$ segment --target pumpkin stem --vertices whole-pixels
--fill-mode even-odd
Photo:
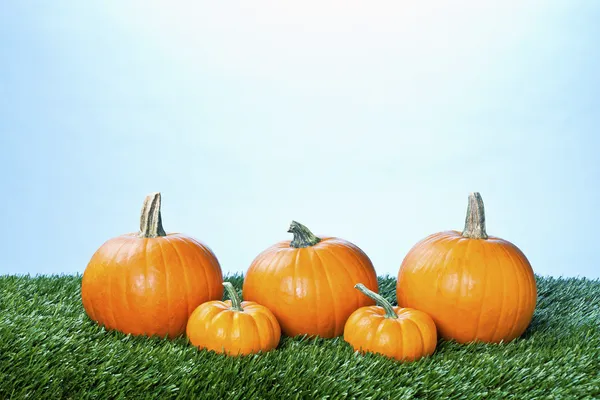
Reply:
[[[354,287],[367,296],[376,301],[377,304],[384,308],[385,312],[385,317],[388,318],[397,319],[398,316],[392,306],[385,298],[369,289],[361,283],[357,283]]]
[[[148,194],[145,199],[141,214],[140,223],[140,231],[139,236],[143,238],[154,238],[167,235],[163,228],[160,209],[161,207],[161,194],[158,192]]]
[[[294,237],[290,244],[290,247],[299,248],[309,247],[318,243],[322,240],[316,236],[305,226],[295,221],[292,221],[288,230],[288,233],[293,233]]]
[[[234,287],[233,286],[230,282],[223,282],[223,285],[231,301],[232,305],[230,309],[234,311],[243,311],[240,299]]]
[[[465,227],[461,235],[466,238],[481,239],[488,239],[488,236],[486,232],[485,219],[484,204],[480,193],[474,192],[469,195],[469,201],[465,223]]]

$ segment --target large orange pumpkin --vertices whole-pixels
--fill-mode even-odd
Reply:
[[[193,238],[177,233],[165,233],[160,213],[161,199],[160,193],[153,193],[147,197],[142,210],[140,232],[127,234],[108,240],[96,251],[86,268],[82,280],[81,295],[84,308],[90,318],[109,329],[119,330],[124,333],[138,335],[175,337],[183,333],[189,316],[200,303],[223,298],[222,273],[218,260],[209,248]]]
[[[496,343],[502,341],[507,342],[521,335],[530,323],[534,312],[537,296],[535,277],[530,264],[525,255],[513,243],[486,234],[484,206],[480,193],[471,193],[464,231],[447,231],[430,235],[415,245],[406,256],[399,270],[397,286],[398,305],[424,311],[433,318],[441,336],[446,339],[453,339],[461,343],[475,341]]]
[[[341,335],[346,321],[350,314],[360,307],[374,304],[373,300],[362,295],[353,288],[355,284],[362,282],[373,291],[378,291],[377,277],[373,266],[367,255],[355,245],[345,240],[333,237],[317,237],[305,226],[293,221],[288,231],[294,235],[293,239],[280,242],[268,248],[256,257],[247,271],[243,286],[244,299],[256,302],[269,308],[276,316],[284,333],[289,336],[304,334],[329,338]]]
[[[188,321],[186,332],[191,344],[201,349],[206,349],[229,355],[247,355],[261,351],[265,352],[276,348],[280,340],[281,332],[278,321],[271,311],[265,307],[256,303],[247,301],[241,302],[233,286],[230,282],[223,283],[231,301],[212,301],[201,304],[193,312]]]
[[[437,342],[436,326],[430,316],[421,311],[408,308],[394,307],[383,297],[371,291],[361,284],[357,284],[355,288],[376,301],[379,305],[360,308],[352,313],[345,324],[344,335],[344,340],[350,344],[356,351],[377,353],[402,361],[412,361],[432,354],[435,350]]]

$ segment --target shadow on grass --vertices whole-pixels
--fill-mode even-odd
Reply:
[[[550,325],[551,321],[550,317],[547,312],[536,312],[534,315],[530,324],[526,330],[520,337],[521,340],[528,340],[536,333],[548,330]]]

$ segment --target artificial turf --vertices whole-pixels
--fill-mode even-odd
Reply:
[[[216,399],[287,398],[320,398],[401,399],[406,398],[459,399],[585,399],[600,398],[600,280],[537,277],[538,303],[532,324],[522,337],[510,343],[497,345],[475,344],[463,345],[441,340],[433,356],[411,363],[400,363],[375,355],[358,355],[340,338],[331,339],[283,338],[278,349],[268,353],[242,357],[228,357],[194,348],[183,337],[175,340],[126,336],[117,332],[107,332],[87,318],[80,300],[81,276],[0,276],[0,398],[61,399],[212,398]],[[395,279],[383,276],[380,280],[380,293],[395,303]],[[225,278],[241,289],[242,276]]]

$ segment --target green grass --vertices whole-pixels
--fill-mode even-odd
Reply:
[[[600,398],[600,280],[537,278],[539,295],[537,308],[532,324],[524,336],[508,344],[492,345],[476,344],[464,345],[441,341],[433,356],[411,363],[400,363],[375,355],[358,356],[341,338],[329,339],[284,338],[277,351],[245,357],[228,357],[192,348],[183,337],[172,341],[154,338],[133,337],[106,331],[87,319],[80,301],[80,277],[72,276],[22,277],[0,275],[0,398],[32,399],[187,398],[241,399],[256,398],[394,398],[575,399]],[[380,277],[380,293],[395,303],[395,279]],[[240,289],[243,278],[236,276],[228,278]]]

